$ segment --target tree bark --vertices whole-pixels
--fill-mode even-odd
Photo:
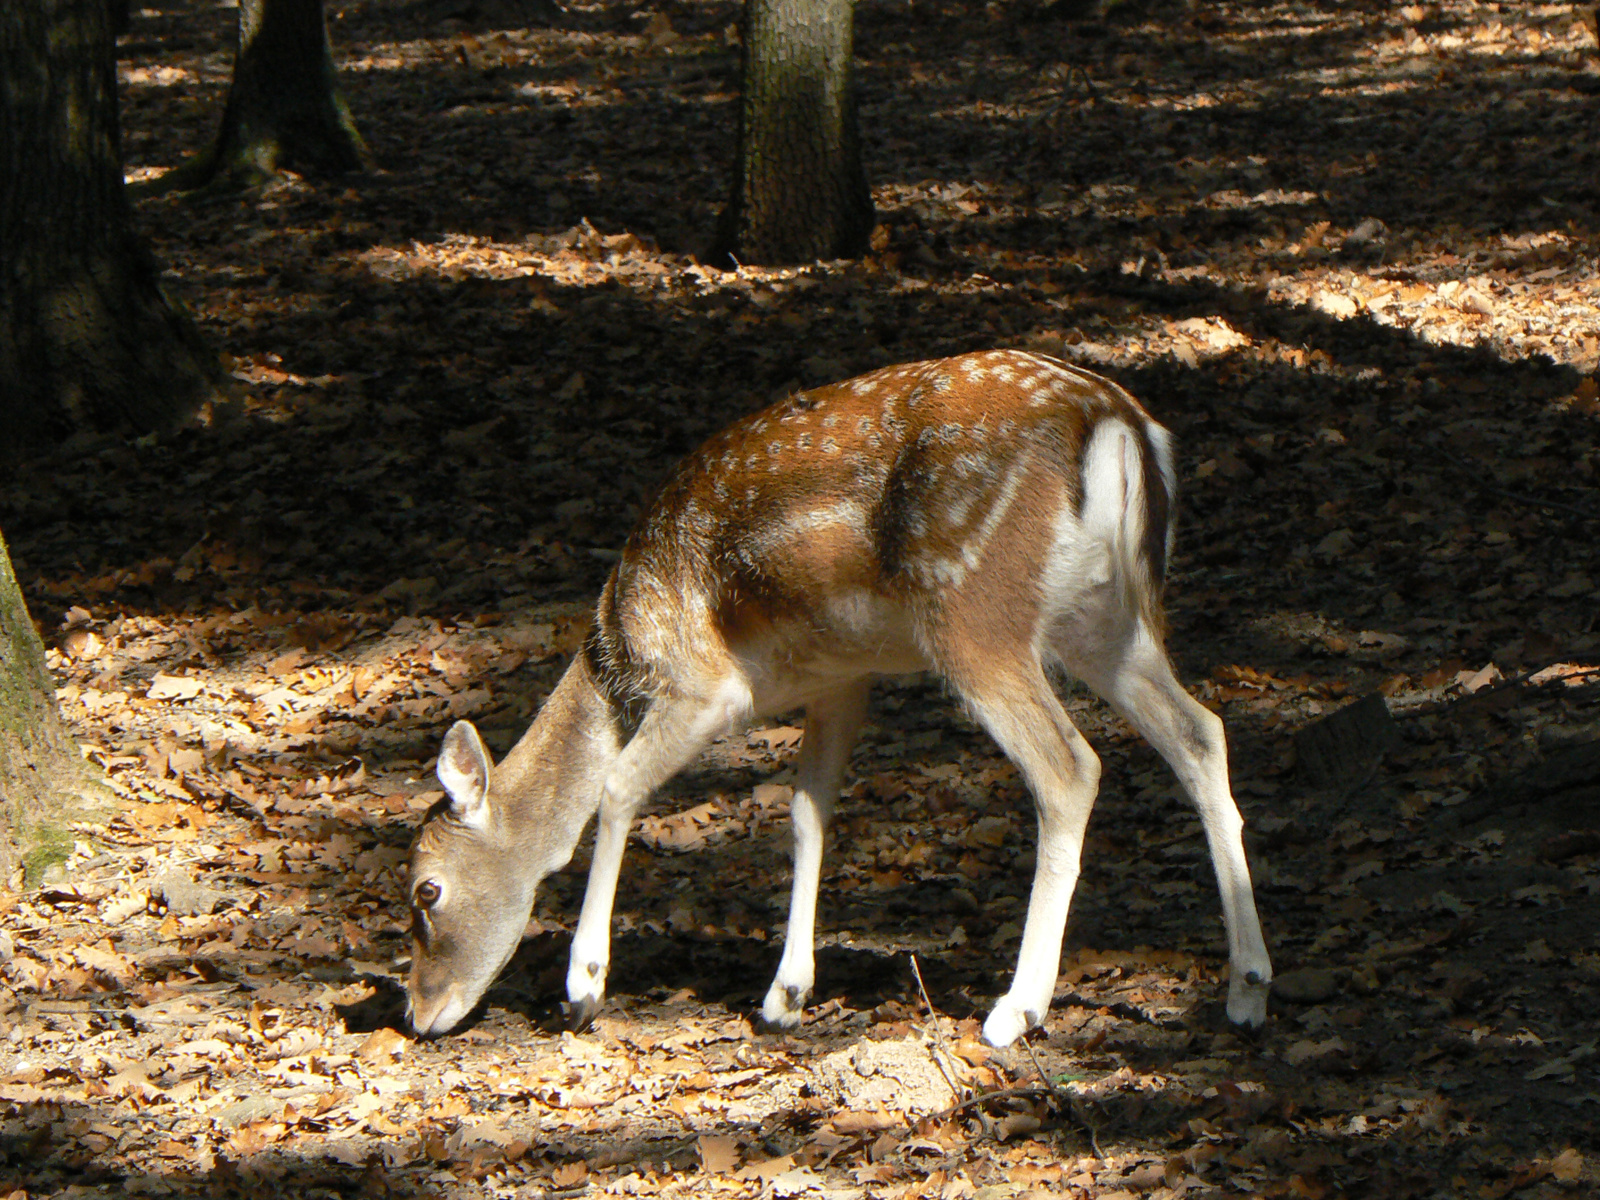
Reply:
[[[25,867],[27,876],[36,877],[54,861],[64,859],[72,844],[69,822],[93,818],[104,810],[108,793],[91,767],[87,764],[68,735],[54,701],[54,684],[47,668],[42,644],[25,606],[4,541],[0,537],[0,890],[12,884],[18,865]]]
[[[721,216],[713,255],[723,260],[779,265],[860,255],[867,247],[875,215],[861,159],[852,81],[853,0],[746,0],[743,43],[743,78],[735,175],[730,199]]]
[[[21,445],[55,440],[83,428],[152,430],[174,424],[222,389],[220,363],[159,285],[159,269],[132,232],[132,214],[124,191],[109,10],[105,0],[28,0],[0,5],[0,457]]]
[[[157,181],[155,188],[248,187],[267,182],[286,169],[313,176],[327,176],[371,168],[372,161],[340,91],[326,23],[323,0],[239,0],[239,48],[218,136],[209,149],[174,172],[170,181]]]

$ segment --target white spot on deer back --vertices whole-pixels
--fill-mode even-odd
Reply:
[[[854,533],[864,536],[867,518],[866,509],[853,499],[808,509],[790,511],[764,525],[745,540],[745,554],[758,557],[780,545],[813,534],[822,529],[842,525]]]
[[[972,492],[964,490],[959,492],[951,502],[945,512],[945,521],[948,527],[955,528],[962,526],[965,522],[970,511],[975,497]]]
[[[973,535],[963,545],[960,552],[963,560],[969,567],[977,568],[988,543],[1013,504],[1029,466],[1029,456],[1023,455],[1007,469],[999,491]]]
[[[966,452],[957,456],[951,463],[952,472],[960,479],[970,479],[976,477],[988,477],[991,473],[991,460],[985,452]]]
[[[1037,354],[1029,354],[1030,358],[1042,365],[1063,394],[1073,389],[1086,387],[1097,395],[1105,396],[1109,381],[1085,369]],[[1115,385],[1108,385],[1112,391],[1121,392]]]
[[[965,564],[956,560],[944,558],[938,558],[923,561],[921,572],[925,582],[933,586],[958,587],[963,581],[967,572]]]

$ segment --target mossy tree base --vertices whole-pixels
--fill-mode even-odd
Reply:
[[[42,644],[24,604],[4,542],[0,539],[0,890],[12,884],[21,865],[27,884],[37,882],[52,865],[65,859],[72,845],[71,824],[100,818],[111,806],[111,793],[94,768],[86,762],[69,736],[54,702],[54,683],[47,669]]]
[[[227,389],[224,373],[189,321],[160,287],[160,270],[133,235],[122,173],[108,8],[86,0],[39,0],[0,8],[0,173],[0,455],[87,429],[147,431],[172,426]]]
[[[239,49],[218,136],[211,147],[162,178],[143,186],[143,192],[204,189],[221,191],[257,187],[278,178],[285,169],[318,178],[371,169],[372,158],[339,91],[322,0],[241,0]]]

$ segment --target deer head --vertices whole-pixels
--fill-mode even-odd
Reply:
[[[409,895],[413,933],[413,959],[408,981],[408,1020],[417,1034],[447,1033],[467,1015],[513,955],[523,934],[540,883],[568,862],[582,832],[598,805],[605,774],[616,756],[620,737],[614,707],[595,687],[586,654],[578,654],[529,729],[502,762],[496,766],[473,724],[460,720],[447,732],[435,771],[448,796],[431,811],[412,846]]]
[[[436,1034],[452,1029],[469,1012],[515,952],[528,919],[540,875],[534,878],[513,837],[513,828],[493,793],[493,761],[473,724],[460,720],[449,730],[439,754],[436,773],[449,798],[430,815],[413,848],[410,889],[414,955],[408,983],[408,1020],[419,1035]]]

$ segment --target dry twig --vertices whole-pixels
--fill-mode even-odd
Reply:
[[[939,1053],[933,1056],[936,1065],[946,1081],[957,1101],[962,1100],[962,1090],[958,1088],[941,1057],[948,1059],[950,1055],[935,1011],[921,975],[916,955],[911,954],[910,963],[930,1019]]]
[[[1029,1041],[1025,1037],[1023,1043],[1041,1080],[1047,1087],[1051,1095],[1062,1103],[1063,1108],[1071,1113],[1089,1136],[1091,1144],[1097,1157],[1104,1158],[1098,1139],[1098,1128],[1089,1118],[1080,1098],[1061,1089],[1049,1078]]]

